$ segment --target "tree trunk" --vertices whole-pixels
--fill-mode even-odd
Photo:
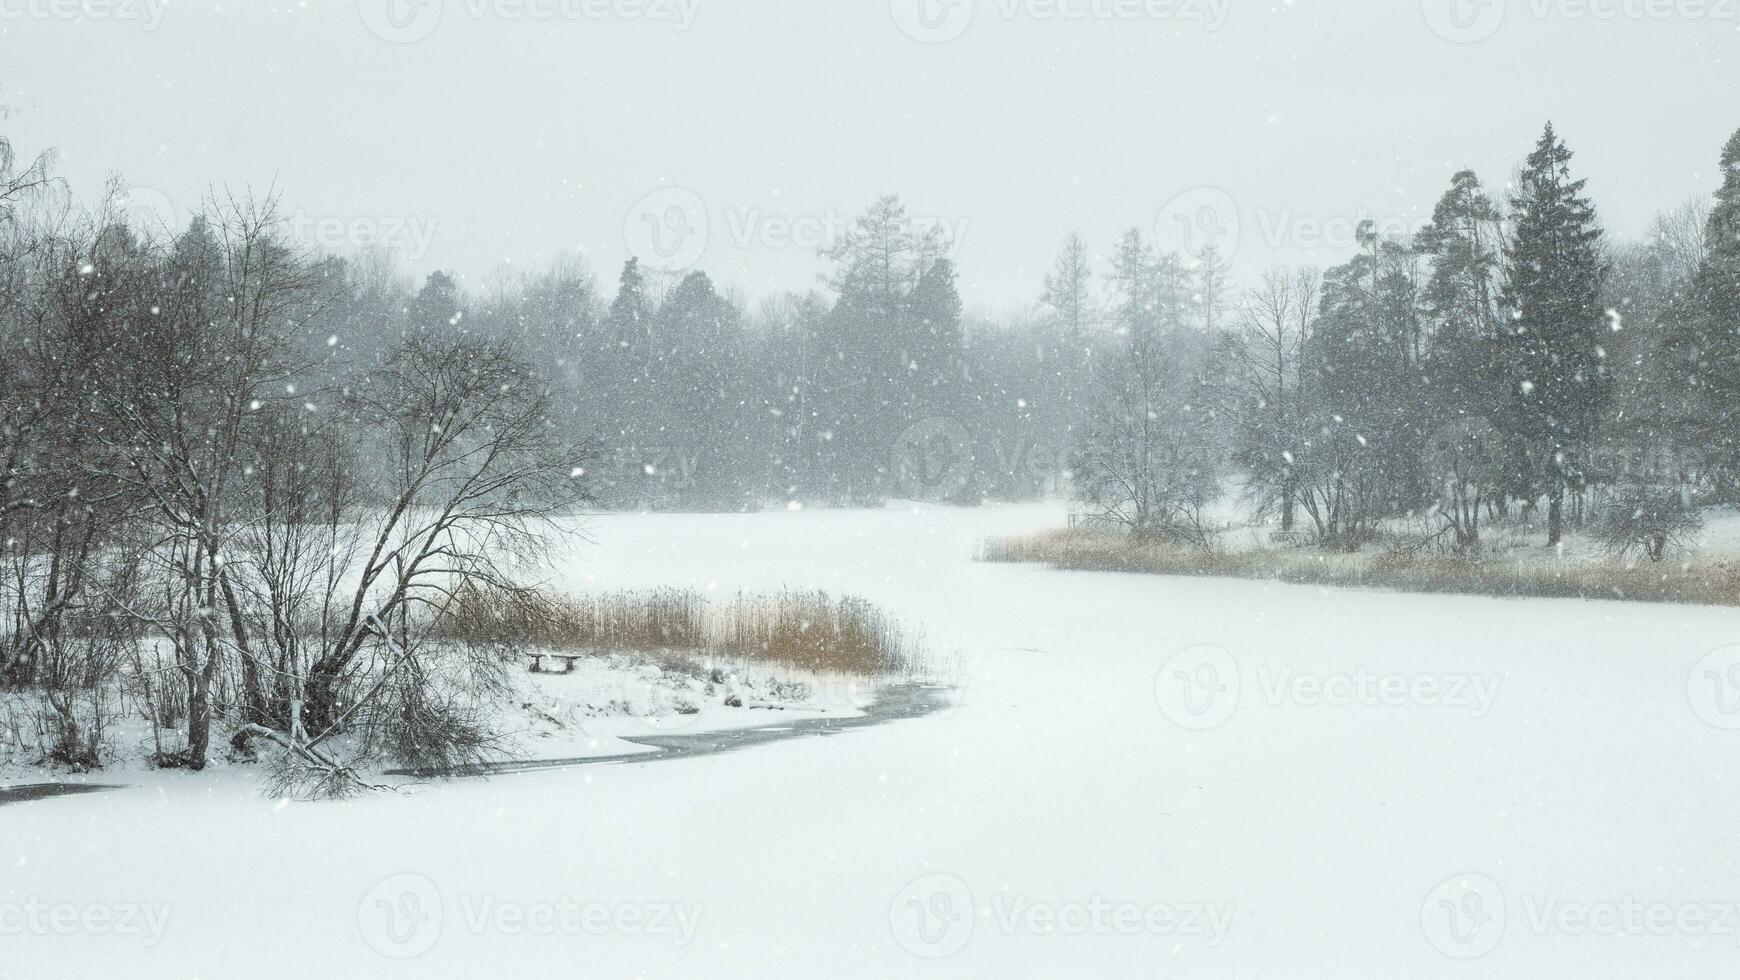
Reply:
[[[339,713],[337,684],[338,678],[337,671],[325,664],[316,664],[310,671],[306,681],[301,713],[303,728],[312,736],[324,735],[337,718]]]
[[[209,681],[200,671],[192,671],[189,676],[188,701],[188,744],[186,754],[186,767],[196,771],[205,769],[210,739],[210,708]]]
[[[1555,547],[1561,543],[1563,531],[1564,489],[1562,486],[1553,488],[1549,500],[1548,523],[1548,547]]]

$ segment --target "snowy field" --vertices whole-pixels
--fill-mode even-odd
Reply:
[[[199,777],[165,772],[119,792],[0,806],[0,977],[1056,977],[1726,977],[1740,961],[1740,672],[1724,648],[1740,642],[1740,616],[1728,609],[1334,591],[1254,582],[1072,573],[971,562],[978,539],[1061,524],[1061,507],[605,517],[562,573],[576,590],[685,585],[726,596],[741,588],[817,587],[867,596],[926,632],[940,668],[960,679],[957,707],[932,717],[704,758],[571,769],[442,784],[335,804],[262,800],[245,769]]]

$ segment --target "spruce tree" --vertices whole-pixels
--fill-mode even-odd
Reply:
[[[1682,363],[1689,367],[1687,383],[1693,386],[1694,415],[1687,422],[1691,444],[1701,448],[1707,472],[1731,500],[1740,492],[1740,132],[1736,132],[1725,148],[1721,162],[1723,181],[1706,225],[1704,259],[1694,277],[1683,317],[1689,324],[1688,351],[1682,353]]]
[[[1586,480],[1589,453],[1608,390],[1602,341],[1608,327],[1602,297],[1607,268],[1601,254],[1602,234],[1592,202],[1584,195],[1585,181],[1571,176],[1571,152],[1549,124],[1523,170],[1512,204],[1513,235],[1505,253],[1509,279],[1503,301],[1511,321],[1506,326],[1505,361],[1510,387],[1511,421],[1536,460],[1548,500],[1549,547],[1562,539],[1564,494]]]
[[[1156,257],[1138,228],[1131,228],[1123,235],[1112,257],[1112,269],[1107,278],[1114,304],[1113,319],[1120,334],[1129,337],[1150,332],[1155,325],[1157,300],[1155,279]]]
[[[962,305],[956,283],[957,273],[951,260],[938,259],[922,272],[906,305],[910,324],[911,348],[908,364],[908,388],[917,407],[928,414],[950,414],[961,377],[961,363],[963,358]]]

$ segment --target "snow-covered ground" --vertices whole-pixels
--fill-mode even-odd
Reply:
[[[979,538],[1061,524],[1061,507],[605,517],[562,574],[577,589],[677,585],[718,592],[810,586],[865,595],[920,627],[963,687],[956,709],[926,718],[703,758],[563,770],[437,785],[337,804],[262,800],[245,771],[164,775],[129,790],[0,807],[0,977],[803,977],[1009,976],[1284,977],[1725,977],[1740,963],[1740,667],[1740,615],[1729,609],[1338,591],[1256,582],[1072,573],[970,561]]]

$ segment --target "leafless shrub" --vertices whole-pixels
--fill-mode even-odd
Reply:
[[[1613,555],[1624,558],[1636,550],[1653,562],[1661,562],[1671,550],[1684,548],[1703,526],[1702,518],[1696,510],[1685,505],[1679,493],[1675,491],[1635,487],[1621,491],[1599,517],[1591,530],[1592,536]]]

